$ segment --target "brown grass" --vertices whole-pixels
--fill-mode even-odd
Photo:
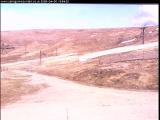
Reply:
[[[103,87],[110,87],[126,89],[144,89],[157,90],[158,88],[158,65],[157,60],[138,60],[136,61],[120,62],[109,64],[98,65],[94,63],[86,63],[82,64],[74,63],[54,66],[56,65],[52,65],[45,67],[39,67],[39,68],[35,70],[42,74],[51,75],[57,76],[66,79],[78,82],[83,84],[92,85]]]
[[[21,47],[17,47],[12,51],[8,53],[8,56],[2,55],[2,62],[5,63],[32,59],[39,58],[39,52],[35,53],[37,51],[41,50],[44,55],[42,55],[42,58],[48,56],[55,56],[55,51],[57,48],[57,55],[74,52],[79,54],[83,54],[101,50],[104,50],[119,47],[117,46],[122,46],[140,44],[142,42],[139,36],[142,31],[138,28],[117,28],[113,29],[98,29],[76,30],[34,30],[20,31],[2,32],[2,42],[12,45],[23,46]],[[89,63],[85,63],[83,64],[76,62],[64,64],[57,63],[45,64],[39,67],[32,68],[37,72],[44,74],[57,76],[85,84],[92,85],[108,87],[124,88],[149,89],[158,89],[158,83],[157,62],[153,60],[145,60],[122,62],[113,63],[105,65],[101,65],[97,64],[97,58]],[[145,31],[146,32],[145,39],[145,43],[149,42],[158,41],[158,32],[154,29],[158,27],[156,26],[152,27],[148,27]],[[137,51],[135,52],[130,52],[122,54],[121,55],[122,58],[131,58],[134,56],[142,56],[141,51]],[[100,62],[106,63],[107,58],[109,62],[115,60],[119,60],[120,58],[119,54],[117,54],[106,57],[104,57],[105,59]],[[157,49],[146,51],[147,56],[153,56],[153,53],[157,53]],[[122,41],[133,39],[133,38],[137,38],[135,41],[127,44],[121,44]],[[26,45],[26,51],[32,55],[24,55],[25,49]],[[14,66],[13,65],[13,69],[22,69],[22,68]],[[147,33],[152,30],[155,31],[151,35]],[[21,52],[21,54],[15,54],[16,52],[19,53]],[[31,66],[34,67],[34,65]]]
[[[6,55],[7,56],[1,56],[1,63],[3,64],[4,63],[15,62],[20,59],[22,54],[20,53],[21,54],[17,53],[19,54]]]
[[[43,57],[48,56],[53,56],[55,55],[55,51],[57,48],[57,54],[59,55],[69,53],[73,53],[73,52],[82,54],[87,53],[103,50],[114,48],[121,46],[140,44],[141,44],[141,38],[139,37],[141,32],[141,29],[137,28],[116,28],[114,29],[94,29],[74,30],[70,29],[66,30],[34,30],[18,31],[2,32],[1,39],[2,39],[2,43],[5,43],[15,47],[15,49],[8,52],[9,55],[8,58],[5,58],[4,61],[7,59],[10,60],[9,56],[13,56],[16,52],[20,53],[22,53],[19,58],[19,56],[12,59],[13,61],[16,58],[16,60],[25,60],[34,59],[39,57],[39,52],[35,53],[35,52],[40,50],[44,53]],[[146,31],[145,39],[145,43],[149,42],[158,41],[158,31],[154,31],[152,34],[148,34],[149,31],[154,30],[158,27],[156,26],[152,27],[148,27],[145,31]],[[130,42],[126,44],[121,44],[121,42],[133,39],[133,38],[137,38],[134,42]],[[31,53],[33,55],[24,55],[24,51]]]
[[[1,105],[2,107],[7,105],[11,103],[13,103],[21,99],[21,96],[25,95],[32,94],[42,89],[43,88],[47,87],[46,86],[45,84],[35,85],[31,85],[26,83],[29,81],[28,78],[30,76],[23,76],[17,75],[13,75],[11,78],[11,76],[4,78],[1,79]]]

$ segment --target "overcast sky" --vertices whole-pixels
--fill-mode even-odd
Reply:
[[[150,5],[132,4],[134,5],[120,4],[113,4],[115,5],[109,4],[34,4],[19,4],[15,3],[17,4],[1,4],[1,30],[3,31],[14,30],[37,29],[68,29],[73,28],[71,29],[81,28],[104,28],[127,27],[132,27],[146,25],[157,25],[158,23],[158,8],[159,6],[155,4]]]

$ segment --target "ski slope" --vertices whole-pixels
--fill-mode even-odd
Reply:
[[[97,52],[86,54],[82,56],[79,57],[79,59],[81,62],[86,61],[90,59],[91,59],[102,56],[112,54],[120,53],[132,51],[143,49],[153,48],[154,47],[158,47],[158,42],[151,42],[153,43],[149,43],[138,45],[134,45],[122,47],[115,48],[107,50]]]

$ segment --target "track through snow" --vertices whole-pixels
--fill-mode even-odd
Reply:
[[[156,47],[158,47],[158,42],[154,42],[145,44],[137,45],[133,45],[122,47],[115,48],[107,50],[95,52],[93,53],[86,54],[80,57],[80,61],[83,61],[81,62],[86,61],[89,59],[92,59],[98,57],[111,54],[121,53],[126,52],[133,51],[141,49],[146,49]]]
[[[30,84],[36,84],[45,83],[49,85],[49,87],[42,90],[35,94],[22,97],[22,99],[16,103],[7,106],[1,109],[1,120],[158,120],[158,92],[144,91],[133,91],[121,90],[106,88],[101,88],[89,86],[86,86],[69,81],[60,79],[56,77],[52,77],[35,73],[28,72],[22,71],[15,71],[21,74],[27,74],[32,76]]]
[[[151,42],[153,43],[149,43],[140,45],[132,45],[123,47],[113,48],[108,50],[100,51],[92,53],[81,55],[80,56],[75,53],[66,54],[57,56],[54,56],[42,58],[42,60],[43,62],[48,61],[68,61],[66,60],[73,61],[77,61],[75,60],[79,59],[79,61],[83,62],[88,60],[89,59],[95,58],[100,56],[112,54],[121,53],[126,52],[133,51],[141,49],[146,49],[156,47],[158,47],[158,42]],[[11,63],[7,63],[0,65],[3,67],[7,67],[15,65],[16,66],[27,64],[29,65],[30,64],[39,64],[39,58],[37,59],[30,60],[24,61],[20,61]]]

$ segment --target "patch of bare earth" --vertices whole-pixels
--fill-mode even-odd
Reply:
[[[35,93],[40,90],[48,86],[44,85],[46,84],[32,85],[27,83],[30,81],[29,78],[31,76],[24,75],[26,76],[22,75],[19,75],[13,72],[8,72],[10,73],[9,75],[4,77],[4,76],[2,77],[1,82],[1,106],[3,107],[11,103],[13,103],[21,99],[22,96]],[[3,74],[5,74],[4,72]]]

